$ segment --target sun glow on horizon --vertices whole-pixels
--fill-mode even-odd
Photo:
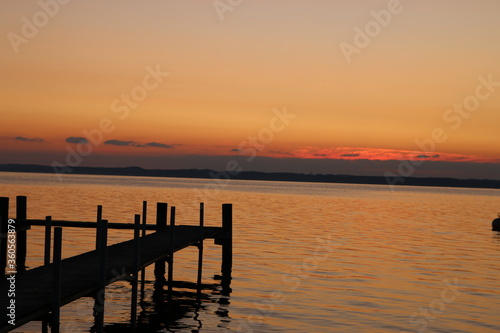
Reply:
[[[282,130],[274,132],[270,142],[258,142],[258,155],[263,157],[305,159],[317,162],[325,159],[346,160],[415,160],[480,163],[499,163],[500,77],[497,61],[500,57],[500,46],[491,31],[500,31],[500,23],[495,15],[500,9],[499,1],[485,0],[479,5],[461,0],[453,1],[402,3],[402,9],[378,34],[358,35],[374,17],[373,12],[387,9],[387,1],[345,3],[321,1],[301,2],[248,2],[228,13],[222,22],[210,2],[152,1],[146,3],[124,0],[120,4],[110,1],[72,2],[60,7],[58,13],[15,51],[8,37],[0,41],[2,103],[0,113],[3,126],[0,147],[3,163],[31,160],[35,163],[60,159],[78,148],[76,138],[93,139],[85,134],[100,129],[103,121],[107,123],[107,130],[95,136],[91,154],[130,157],[118,163],[137,163],[149,157],[194,156],[242,156],[242,144],[271,126],[274,109],[285,108],[297,116]],[[24,16],[30,19],[41,10],[36,0],[0,3],[0,35],[22,34]],[[415,142],[431,139],[434,129],[442,129],[446,138],[433,147],[419,147]],[[340,47],[341,43],[357,44],[358,50],[348,62]]]

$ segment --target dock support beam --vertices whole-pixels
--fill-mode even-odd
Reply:
[[[105,299],[106,277],[107,255],[107,237],[108,231],[107,227],[108,221],[106,220],[100,220],[98,226],[100,236],[99,243],[98,253],[99,263],[99,280],[98,282],[100,287],[95,299],[94,310],[95,324],[93,332],[102,333],[104,328],[104,315]]]
[[[168,203],[157,203],[156,227],[157,231],[166,229],[167,219],[167,213]],[[155,280],[157,283],[164,284],[165,282],[165,261],[161,260],[155,262],[154,270]]]
[[[223,229],[222,252],[222,266],[221,264],[222,279],[221,284],[223,293],[228,295],[231,291],[230,285],[231,281],[232,263],[232,204],[222,204],[222,225]]]
[[[198,301],[200,301],[201,290],[202,286],[202,278],[203,256],[203,250],[204,228],[204,203],[200,203],[200,215],[199,219],[200,233],[200,241],[198,244],[198,264],[197,285],[197,293]]]
[[[51,333],[59,333],[60,329],[60,318],[61,296],[61,270],[62,248],[62,227],[56,227],[54,230],[53,265],[53,287],[52,298],[53,296],[52,304]]]
[[[168,204],[166,203],[157,203],[157,209],[156,224],[157,230],[162,230],[166,228],[167,224],[167,214]]]
[[[171,207],[170,222],[170,246],[168,260],[168,300],[170,303],[172,298],[173,276],[174,254],[174,243],[175,239],[174,235],[175,225],[175,207]]]
[[[134,222],[134,260],[133,265],[134,269],[133,271],[132,288],[131,311],[131,325],[132,331],[136,331],[137,321],[137,308],[138,280],[139,268],[140,246],[140,234],[141,220],[141,216],[136,214]]]
[[[102,205],[98,205],[97,208],[97,215],[96,220],[97,224],[96,231],[96,251],[99,251],[100,237],[101,237],[100,232],[99,224],[102,219]]]
[[[51,226],[52,220],[51,216],[46,216],[45,233],[44,254],[44,264],[45,266],[50,264],[50,260],[51,256],[50,254],[51,244]]]
[[[27,243],[27,231],[24,227],[22,230],[16,230],[16,261],[17,271],[21,272],[26,270],[26,265]],[[16,196],[16,222],[28,219],[27,218],[27,196]]]
[[[168,308],[167,319],[168,317],[167,331],[169,331],[169,326],[173,319],[173,305],[172,301],[173,295],[173,279],[174,257],[174,249],[175,249],[174,245],[175,237],[174,233],[175,227],[175,218],[176,208],[172,206],[170,214],[170,236],[169,243],[170,246],[168,258],[168,290],[167,294]]]
[[[52,221],[52,217],[50,216],[46,216],[45,221],[45,228],[44,255],[44,266],[46,266],[50,264],[51,256],[51,237]],[[42,320],[42,332],[48,332],[47,326],[52,321],[44,317]]]
[[[142,223],[142,227],[143,226],[141,235],[142,237],[146,236],[147,216],[147,201],[143,201]],[[144,299],[145,287],[145,269],[144,267],[141,271],[141,288],[140,292],[141,294],[140,298],[142,303]]]
[[[5,273],[5,269],[7,262],[7,231],[8,227],[9,205],[9,197],[0,197],[0,270],[2,277]]]

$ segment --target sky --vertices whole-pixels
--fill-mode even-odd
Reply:
[[[235,160],[244,171],[292,172],[371,175],[398,177],[423,176],[500,179],[500,85],[499,0],[443,0],[370,0],[341,1],[337,0],[197,0],[2,0],[0,4],[0,122],[0,163],[26,163],[52,165],[55,171],[76,166],[138,166],[146,168],[188,168],[224,170]]]

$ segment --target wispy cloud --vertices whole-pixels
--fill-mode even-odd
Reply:
[[[168,145],[166,144],[154,142],[149,142],[151,143],[146,143],[145,146],[149,147],[153,147],[169,149],[173,149],[174,147],[172,145]]]
[[[135,148],[138,144],[137,142],[133,141],[126,141],[118,140],[112,139],[114,140],[108,140],[104,142],[104,144],[120,146],[135,146]]]
[[[67,138],[66,138],[65,142],[70,143],[72,143],[79,144],[77,143],[86,144],[88,143],[88,140],[86,138],[82,137],[69,137]]]
[[[103,143],[105,144],[119,146],[126,147],[147,148],[151,147],[153,148],[174,149],[174,145],[170,145],[156,142],[142,143],[134,141],[128,141],[112,139],[113,140],[108,140]]]
[[[418,155],[415,157],[423,159],[430,158],[439,158],[440,156],[439,154],[431,155],[419,154],[421,155]]]
[[[283,157],[285,156],[290,157],[294,156],[294,154],[290,152],[278,151],[272,150],[271,149],[270,154],[275,155],[277,156],[275,157]]]
[[[377,160],[403,160],[422,159],[436,161],[447,161],[451,162],[456,161],[467,161],[481,163],[496,163],[496,159],[490,159],[469,155],[461,155],[441,152],[437,153],[433,153],[417,151],[390,149],[370,148],[344,147],[334,147],[330,148],[326,147],[313,147],[309,146],[298,149],[293,152],[296,157],[306,159],[320,159],[324,158],[333,159],[360,160],[358,159]]]
[[[13,139],[17,141],[28,142],[44,142],[45,140],[41,138],[29,138],[18,136]]]

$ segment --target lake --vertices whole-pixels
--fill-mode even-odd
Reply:
[[[134,214],[141,214],[144,199],[149,202],[148,217],[153,222],[156,202],[166,202],[176,207],[176,224],[197,224],[200,200],[205,202],[205,225],[221,226],[221,203],[232,203],[234,216],[232,293],[228,296],[220,293],[220,247],[209,240],[205,242],[203,281],[205,285],[201,304],[196,303],[194,290],[176,284],[174,297],[179,317],[167,324],[155,312],[155,286],[152,266],[147,269],[144,303],[138,314],[144,332],[458,332],[500,332],[500,233],[491,231],[491,222],[500,210],[500,190],[398,186],[394,192],[388,186],[342,184],[276,182],[79,175],[66,175],[61,182],[52,174],[0,173],[0,196],[10,196],[13,217],[15,195],[28,195],[28,218],[42,219],[48,215],[57,220],[95,221],[97,205],[103,205],[103,216],[111,222],[133,222]],[[106,332],[123,332],[130,318],[130,283],[121,281],[106,287]],[[92,325],[92,298],[83,298],[61,308],[62,332],[88,332]],[[92,230],[64,228],[63,258],[91,250],[94,246],[95,236]],[[197,249],[193,247],[176,253],[174,281],[196,282]],[[43,262],[43,228],[34,226],[28,233],[28,266],[35,267]],[[110,243],[131,239],[133,231],[110,231]],[[40,332],[41,323],[33,321],[15,332]]]

